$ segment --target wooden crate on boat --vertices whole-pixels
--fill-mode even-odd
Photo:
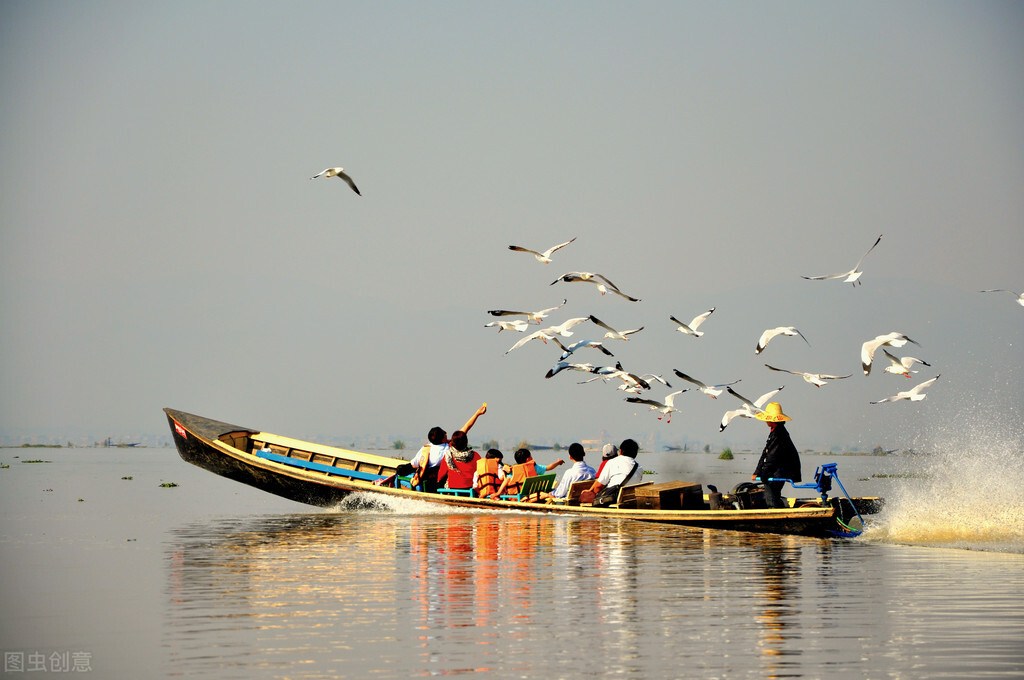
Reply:
[[[704,509],[702,485],[698,483],[675,481],[649,485],[636,490],[637,507],[645,509],[677,510],[684,509]]]

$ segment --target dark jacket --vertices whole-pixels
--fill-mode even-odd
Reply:
[[[790,437],[784,423],[780,423],[772,429],[754,473],[765,482],[770,478],[789,479],[796,483],[801,481],[801,466],[798,452]]]

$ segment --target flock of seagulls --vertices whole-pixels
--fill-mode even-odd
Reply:
[[[638,375],[625,370],[619,362],[612,366],[599,366],[589,363],[575,363],[567,360],[579,349],[592,348],[608,356],[614,356],[602,341],[627,341],[645,328],[618,330],[591,315],[574,318],[527,334],[504,353],[509,353],[538,338],[546,345],[549,340],[561,350],[561,355],[544,377],[550,378],[565,371],[582,371],[595,376],[580,383],[617,381],[617,389],[635,393],[651,389],[651,382],[658,382],[671,390],[671,385],[660,376],[650,373]],[[897,357],[884,348],[901,348],[908,344],[921,345],[903,333],[894,331],[863,342],[861,349],[861,365],[865,376],[870,375],[876,352],[880,347],[890,364],[883,369],[886,373],[910,378],[915,365],[932,366],[927,361],[911,356]],[[725,411],[719,426],[720,433],[737,417],[754,418],[783,387],[770,391],[751,401],[731,389],[740,380],[709,385],[674,368],[676,376],[694,385],[695,390],[716,399],[725,390],[741,402],[741,408]],[[488,314],[497,317],[525,317],[511,320],[500,319],[487,323],[484,327],[497,327],[498,331],[525,333],[532,323],[539,324],[568,302],[564,298],[560,304],[537,311],[489,310]],[[624,292],[606,276],[595,272],[569,271],[549,284],[582,282],[594,285],[602,296],[611,293],[631,302],[640,302],[638,298]],[[645,397],[627,396],[627,402],[647,405],[669,424],[672,414],[680,412],[675,403],[675,398],[690,388],[673,391],[661,400]],[[854,286],[861,285],[862,263],[883,239],[880,234],[851,270],[840,273],[800,277],[807,280],[821,281],[839,279]],[[869,403],[876,404],[906,400],[916,402],[926,399],[925,390],[936,383],[940,374],[909,389]],[[796,375],[815,387],[825,386],[828,382],[850,378],[852,374],[836,375],[783,369],[766,363],[768,370]],[[761,354],[772,339],[781,336],[799,337],[811,346],[803,333],[792,325],[765,329],[755,345],[755,354]],[[714,306],[686,323],[671,315],[676,331],[698,339],[705,333],[697,329],[716,311]],[[507,246],[510,251],[531,254],[539,263],[550,264],[555,253],[577,241],[573,238],[541,251],[515,245]],[[588,321],[605,332],[600,340],[585,339],[566,345],[558,339],[573,336],[573,329]],[[344,181],[358,196],[362,195],[352,178],[342,167],[328,167],[309,179],[336,177]],[[1004,292],[1013,295],[1019,305],[1024,306],[1024,294],[1006,289],[984,289],[981,293]]]
[[[682,409],[678,397],[686,392],[699,392],[715,400],[726,392],[739,402],[739,407],[726,410],[719,424],[720,433],[736,418],[754,418],[783,388],[783,384],[751,401],[733,389],[740,379],[708,384],[678,369],[673,369],[675,376],[690,385],[686,388],[675,389],[660,399],[647,393],[660,384],[668,390],[673,390],[672,385],[658,374],[633,372],[625,369],[618,360],[613,365],[576,361],[576,351],[592,349],[607,357],[614,357],[610,344],[629,341],[646,328],[618,329],[592,314],[571,318],[559,324],[528,332],[532,324],[540,325],[552,314],[568,304],[565,298],[558,305],[534,312],[503,309],[488,310],[487,314],[500,318],[484,326],[525,334],[504,353],[509,353],[536,339],[558,346],[560,354],[544,375],[546,379],[573,373],[586,373],[587,377],[577,380],[578,384],[597,382],[612,384],[619,390],[627,392],[626,403],[645,405],[667,423]],[[901,332],[893,331],[862,342],[860,357],[864,376],[869,376],[879,347],[888,361],[883,373],[910,378],[917,366],[932,367],[927,361],[911,356],[897,356],[888,350],[918,343]],[[624,292],[607,275],[586,271],[569,271],[549,284],[582,282],[594,285],[602,296],[611,293],[632,302],[641,300]],[[817,388],[852,377],[853,373],[837,374],[790,369],[764,363],[766,369],[795,376]],[[667,316],[677,332],[693,338],[705,336],[704,325],[717,309],[711,307],[686,322],[674,315]],[[797,337],[812,346],[805,334],[795,326],[777,326],[763,330],[753,350],[759,356],[777,337]],[[818,276],[801,276],[807,280],[838,280],[860,286],[865,258],[882,242],[881,234],[850,271]],[[939,380],[937,375],[912,388],[869,403],[874,404],[898,401],[921,401],[926,397],[925,390]],[[532,254],[539,263],[550,264],[554,255],[577,241],[575,237],[542,251],[514,245],[507,246],[510,251]],[[586,328],[596,332],[591,338],[576,340],[570,344],[561,340],[576,333],[585,335]],[[506,321],[503,317],[522,317]]]

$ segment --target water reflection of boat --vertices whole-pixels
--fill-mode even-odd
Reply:
[[[492,510],[514,510],[604,518],[626,519],[707,528],[804,535],[854,535],[858,532],[849,529],[852,519],[879,511],[882,501],[877,498],[791,498],[792,508],[766,509],[744,492],[736,491],[720,498],[705,494],[699,508],[669,509],[638,507],[636,501],[603,507],[575,504],[543,504],[443,494],[425,493],[407,488],[380,485],[373,483],[396,473],[404,460],[302,441],[165,408],[176,448],[185,461],[231,479],[298,502],[324,507],[335,506],[351,494],[361,492],[424,501],[445,506]]]

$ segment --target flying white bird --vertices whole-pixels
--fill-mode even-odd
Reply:
[[[551,326],[537,331],[523,338],[504,353],[507,354],[533,339],[540,339],[546,344],[548,340],[552,339],[556,336],[561,336],[565,337],[573,335],[569,329],[589,319],[586,317],[579,317],[570,319],[557,326]]]
[[[339,167],[327,168],[309,179],[316,179],[322,177],[337,177],[345,181],[357,195],[362,195],[350,176],[343,171],[343,168]]]
[[[514,245],[509,245],[507,249],[511,250],[533,254],[538,261],[546,264],[551,262],[551,255],[556,251],[570,244],[576,240],[575,236],[574,238],[566,242],[554,246],[542,252],[540,252],[526,248]]]
[[[1004,289],[987,289],[979,292],[1006,292],[1011,294],[1017,297],[1016,302],[1022,306],[1024,306],[1024,293],[1017,293],[1013,291]]]
[[[931,364],[917,358],[909,356],[898,358],[893,355],[883,348],[883,352],[890,361],[890,365],[884,368],[884,372],[903,376],[910,379],[910,373],[917,373],[917,371],[910,371],[911,367],[916,363],[920,363],[925,366],[931,366]]]
[[[651,411],[657,411],[662,414],[657,418],[661,420],[667,416],[666,423],[671,423],[671,414],[680,411],[674,407],[674,397],[687,390],[679,390],[666,396],[663,401],[636,397],[627,397],[626,401],[632,403],[640,403],[649,405]]]
[[[505,310],[488,310],[488,314],[495,316],[517,316],[521,315],[527,317],[527,321],[533,321],[538,324],[551,312],[556,310],[567,303],[567,299],[563,299],[562,303],[556,306],[534,312],[528,312]]]
[[[743,405],[740,409],[730,410],[725,413],[720,424],[720,432],[724,431],[734,417],[754,418],[758,412],[762,411],[765,404],[779,392],[784,388],[780,387],[762,395],[756,400],[752,402],[734,391],[730,386],[726,388],[729,393],[742,401]]]
[[[619,362],[613,367],[605,366],[592,368],[590,372],[598,376],[579,383],[584,384],[598,380],[602,380],[607,383],[608,381],[616,378],[620,379],[629,386],[645,389],[650,389],[650,385],[646,380],[639,376],[628,372],[624,370]]]
[[[545,378],[549,379],[563,370],[574,370],[586,372],[590,372],[594,368],[593,364],[586,363],[582,364],[572,363],[563,361],[559,361],[546,373]]]
[[[518,319],[511,321],[493,321],[484,325],[484,327],[498,327],[498,332],[505,331],[510,331],[525,332],[529,326],[527,321]]]
[[[775,371],[784,372],[800,376],[807,382],[817,387],[825,385],[827,380],[836,380],[851,377],[851,374],[841,376],[817,373],[812,373],[783,369],[772,366],[766,363],[765,366],[770,369]]]
[[[608,331],[603,337],[607,339],[614,339],[626,341],[630,339],[628,336],[642,331],[645,328],[642,326],[636,329],[620,331],[613,328],[591,315],[589,320]]]
[[[802,278],[809,280],[824,280],[844,278],[844,282],[849,282],[855,286],[859,284],[858,280],[863,272],[859,269],[866,256],[877,246],[883,236],[881,234],[872,246],[864,254],[857,263],[854,268],[846,272],[835,274],[816,276],[802,276]]]
[[[590,340],[583,340],[573,343],[569,346],[563,345],[556,337],[552,340],[563,350],[563,354],[560,356],[559,361],[564,361],[578,349],[586,347],[591,347],[600,351],[606,355],[614,357],[613,353],[606,349],[600,341]]]
[[[723,392],[722,388],[738,383],[740,380],[734,381],[727,383],[711,385],[707,385],[700,381],[693,378],[677,369],[673,369],[674,373],[679,377],[697,386],[700,391],[714,399]]]
[[[568,272],[555,280],[549,285],[554,285],[560,281],[565,282],[588,282],[596,285],[602,296],[609,292],[614,293],[632,302],[637,302],[641,300],[624,293],[613,283],[608,279],[600,274],[588,272]]]
[[[811,344],[802,333],[794,327],[779,327],[765,330],[761,335],[755,349],[755,354],[760,354],[771,340],[778,335],[793,336],[799,336],[809,345]]]
[[[662,376],[650,373],[645,374],[638,376],[649,383],[654,382],[659,382],[671,389],[671,385],[666,382]],[[618,390],[628,392],[634,394],[639,394],[642,392],[642,388],[636,385],[622,384],[617,387]]]
[[[543,329],[534,332],[522,338],[505,352],[506,355],[522,346],[528,342],[535,339],[539,339],[546,344],[548,340],[552,339],[553,336],[546,332],[547,329]]]
[[[936,382],[941,374],[933,378],[919,384],[907,391],[899,391],[896,395],[884,398],[877,401],[869,402],[875,404],[887,402],[892,402],[901,400],[920,401],[925,399],[927,395],[923,394],[923,390],[927,388]]]
[[[892,332],[884,335],[880,335],[873,339],[863,343],[861,351],[861,361],[863,370],[865,375],[869,375],[875,351],[880,347],[884,345],[892,346],[897,348],[902,347],[909,342],[918,345],[920,344],[901,333],[896,332]]]
[[[704,333],[696,329],[714,312],[716,308],[712,307],[711,309],[695,317],[687,324],[670,315],[670,319],[677,324],[676,330],[680,332],[698,337],[702,336]]]
[[[543,329],[543,331],[550,335],[555,335],[565,337],[573,335],[570,329],[588,320],[588,317],[575,317],[577,318],[572,318],[560,324]]]

